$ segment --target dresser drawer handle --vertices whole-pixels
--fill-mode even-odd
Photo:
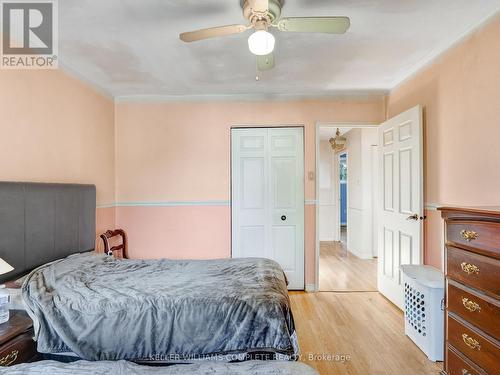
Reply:
[[[479,268],[475,265],[464,262],[462,263],[461,264],[461,269],[466,273],[470,275],[476,273],[474,274],[479,274]]]
[[[0,359],[0,366],[1,366],[5,367],[10,365],[16,361],[18,357],[19,351],[17,350],[11,350],[13,351],[9,354],[1,358]]]
[[[473,231],[462,230],[460,233],[462,238],[467,241],[470,242],[477,239],[479,236],[479,234],[477,232]]]
[[[471,375],[471,374],[468,370],[464,369],[461,370],[462,375]]]
[[[464,333],[462,336],[464,343],[470,348],[474,350],[480,351],[481,349],[480,343],[476,340]]]
[[[464,297],[463,299],[462,297],[462,302],[464,307],[471,312],[480,312],[481,310],[481,308],[479,304],[469,299]]]

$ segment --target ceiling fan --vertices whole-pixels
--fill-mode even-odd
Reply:
[[[210,28],[187,32],[180,34],[180,39],[185,42],[191,42],[198,41],[210,38],[219,37],[242,33],[251,29],[255,30],[248,39],[248,45],[251,52],[257,56],[257,68],[262,71],[272,69],[275,64],[274,54],[275,38],[268,30],[272,27],[284,32],[317,33],[342,34],[346,32],[350,26],[350,19],[347,17],[287,17],[281,18],[281,10],[284,0],[242,0],[243,15],[248,22],[248,25],[237,24]]]

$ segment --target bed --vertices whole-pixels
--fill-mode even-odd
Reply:
[[[295,331],[283,272],[276,262],[266,259],[232,259],[201,261],[173,260],[141,260],[121,259],[94,253],[82,253],[41,266],[31,273],[24,282],[22,292],[28,313],[34,319],[38,351],[44,353],[75,353],[78,357],[89,360],[113,360],[124,359],[138,361],[187,361],[201,359],[240,359],[254,353],[267,354],[271,358],[291,360],[298,350],[294,345]]]
[[[226,363],[202,362],[194,364],[184,365],[177,365],[165,367],[156,367],[142,366],[132,363],[124,361],[108,361],[96,362],[80,361],[68,364],[54,361],[44,361],[28,364],[23,364],[8,368],[0,369],[0,374],[5,373],[11,375],[105,375],[109,374],[132,375],[202,375],[206,374],[217,375],[319,375],[316,371],[310,367],[304,364],[296,362],[254,361],[250,361],[239,363]]]
[[[22,295],[28,314],[33,318],[38,351],[42,353],[76,356],[86,360],[130,360],[138,362],[189,362],[205,359],[225,361],[244,360],[253,358],[266,359],[295,360],[298,354],[297,341],[284,273],[276,262],[266,259],[233,259],[202,261],[184,260],[144,260],[120,259],[93,252],[95,239],[95,187],[82,185],[27,184],[0,183],[0,224],[7,223],[7,228],[0,226],[0,256],[16,267],[14,276],[31,271],[23,282]],[[11,243],[11,247],[5,246],[5,238]]]

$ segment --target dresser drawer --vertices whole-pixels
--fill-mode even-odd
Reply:
[[[449,344],[456,348],[474,363],[488,372],[492,374],[498,374],[500,367],[500,350],[499,343],[495,340],[484,337],[482,333],[468,327],[452,317],[453,316],[447,315],[447,339]]]
[[[481,290],[497,298],[500,294],[500,279],[498,271],[500,265],[500,261],[492,258],[480,255],[467,251],[448,246],[447,253],[447,276],[452,279]]]
[[[446,354],[447,358],[447,375],[482,375],[486,374],[483,370],[479,369],[476,365],[473,364],[461,354],[457,351],[453,349],[448,345]]]
[[[452,312],[496,339],[500,339],[500,323],[500,302],[494,299],[483,296],[471,290],[467,290],[462,286],[453,284],[452,282],[448,282],[447,291],[447,301],[448,311]]]
[[[494,256],[497,255],[500,257],[500,223],[496,222],[470,221],[463,221],[459,220],[455,221],[452,220],[447,222],[447,241],[460,245],[464,245],[468,247],[484,250]]]
[[[36,345],[32,337],[31,333],[27,332],[17,336],[0,347],[0,366],[10,366],[21,363],[29,362],[37,356]]]

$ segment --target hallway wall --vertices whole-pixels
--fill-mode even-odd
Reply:
[[[348,156],[347,161],[348,209],[347,218],[348,222],[347,249],[358,257],[364,259],[368,259],[373,257],[373,217],[372,154],[371,146],[377,143],[378,129],[352,129],[345,135],[347,139],[347,150]]]
[[[335,163],[336,157],[333,152],[330,143],[326,140],[320,140],[319,157],[319,161],[320,161],[318,181],[319,185],[319,195],[318,199],[319,209],[319,237],[320,241],[330,241],[337,240],[335,234],[336,223],[338,219],[337,211],[339,208],[335,192],[334,179]]]

